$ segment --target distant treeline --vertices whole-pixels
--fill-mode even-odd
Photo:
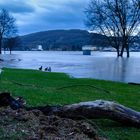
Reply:
[[[80,30],[75,29],[71,30],[54,30],[39,32],[22,36],[20,36],[21,44],[23,44],[19,47],[14,48],[17,50],[31,50],[38,47],[36,46],[38,45],[42,45],[43,49],[46,50],[55,50],[72,51],[70,50],[76,51],[76,50],[78,51],[82,49],[82,46],[87,45],[92,45],[96,47],[105,47],[110,46],[105,36],[99,34],[93,33],[89,33],[89,32],[85,30]]]

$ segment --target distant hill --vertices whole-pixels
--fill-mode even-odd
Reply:
[[[30,50],[37,47],[37,45],[42,45],[43,49],[46,50],[81,50],[82,46],[87,45],[102,46],[106,46],[107,44],[107,40],[106,42],[105,36],[99,34],[93,33],[89,33],[88,31],[84,30],[73,29],[71,30],[52,30],[40,32],[30,34],[22,36],[20,36],[22,44],[22,47],[16,49],[25,50]]]
[[[44,51],[45,50],[57,50],[70,51],[81,50],[83,45],[92,45],[98,47],[105,47],[110,46],[107,41],[106,37],[100,34],[94,33],[89,33],[88,31],[84,30],[74,29],[70,29],[72,30],[52,30],[40,32],[30,34],[22,36],[20,36],[22,46],[15,48],[17,50],[31,50],[37,48],[38,45],[42,45]],[[137,42],[137,44],[130,46],[133,48],[139,48],[140,50],[140,38]]]

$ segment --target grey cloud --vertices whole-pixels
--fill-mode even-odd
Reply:
[[[25,34],[33,32],[41,31],[45,30],[62,29],[75,29],[73,28],[85,29],[84,21],[85,17],[84,11],[86,6],[87,6],[89,0],[19,0],[3,0],[3,2],[0,1],[0,7],[2,7],[6,8],[12,12],[15,16],[16,17],[19,29],[19,33],[21,34]],[[25,13],[27,14],[22,14]]]
[[[35,10],[33,6],[27,3],[26,2],[26,1],[19,0],[21,1],[17,0],[19,1],[15,0],[2,0],[4,1],[0,1],[0,7],[1,9],[5,9],[11,12],[12,13],[30,13],[35,11],[33,10]]]
[[[83,26],[85,17],[84,13],[85,7],[87,4],[87,0],[85,3],[85,0],[82,0],[78,2],[78,0],[76,2],[76,0],[72,2],[70,2],[70,1],[64,4],[60,5],[58,1],[58,6],[57,4],[56,6],[57,3],[53,4],[50,3],[48,7],[46,5],[45,9],[46,7],[46,12],[45,12],[41,15],[40,16],[40,21],[44,22],[45,23],[46,21],[46,24],[51,23],[52,26],[56,26],[56,24],[59,25],[65,25],[72,28],[75,28],[74,24],[75,25],[77,26],[79,23],[79,27]],[[54,3],[54,0],[53,1]],[[62,3],[62,0],[61,1]]]

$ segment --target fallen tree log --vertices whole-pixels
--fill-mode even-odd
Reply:
[[[37,109],[41,111],[46,115],[56,115],[60,117],[62,117],[74,119],[109,119],[115,121],[116,121],[127,126],[131,126],[138,127],[140,128],[140,112],[138,112],[132,109],[126,107],[120,104],[111,101],[99,100],[95,100],[97,101],[83,102],[75,104],[60,106],[50,106],[36,107],[26,109],[29,110]]]
[[[6,95],[9,95],[6,93],[0,94],[0,103],[3,96],[3,103],[3,104],[0,104],[2,107],[2,105],[7,105],[11,106],[11,108],[15,109],[24,108],[27,110],[34,110],[36,109],[41,111],[46,115],[56,115],[60,117],[62,117],[74,119],[85,119],[83,118],[92,119],[100,119],[98,118],[106,119],[110,119],[121,123],[122,124],[129,126],[132,126],[140,128],[140,112],[138,112],[132,109],[126,107],[122,105],[112,101],[99,100],[87,102],[83,102],[75,104],[60,106],[52,106],[46,105],[48,106],[32,107],[27,107],[23,105],[18,101],[13,98],[14,97],[8,96]],[[7,96],[7,97],[4,98],[4,94]],[[4,104],[4,102],[5,100],[6,104]]]
[[[20,102],[12,97],[9,92],[2,92],[4,93],[0,93],[0,107],[9,106],[13,109],[16,110],[14,109],[24,108],[24,105]]]
[[[132,109],[126,107],[120,104],[116,103],[112,101],[98,100],[94,101],[86,102],[82,102],[77,104],[67,105],[62,107],[62,111],[58,112],[58,115],[64,117],[73,118],[82,119],[82,117],[90,119],[100,119],[98,118],[106,119],[110,119],[121,123],[122,124],[131,126],[140,127],[140,112],[138,112]]]
[[[135,85],[140,86],[140,83],[129,82],[128,84],[133,85]]]

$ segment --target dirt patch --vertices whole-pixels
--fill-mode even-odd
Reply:
[[[37,110],[28,111],[22,110],[24,109],[17,110],[13,110],[8,107],[4,108],[0,108],[0,139],[5,140],[32,140],[106,140],[102,138],[99,138],[95,129],[92,125],[86,122],[82,121],[75,121],[70,119],[62,118],[55,116],[47,116],[43,115],[43,113]]]

